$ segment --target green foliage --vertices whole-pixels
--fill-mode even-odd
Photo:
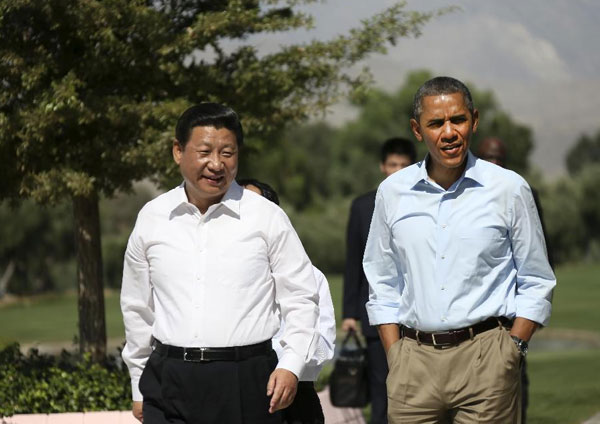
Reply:
[[[566,159],[566,163],[569,173],[573,176],[577,174],[588,165],[600,163],[600,130],[593,137],[586,134],[581,135],[573,147],[570,148]]]
[[[211,100],[231,105],[242,117],[247,135],[257,138],[286,124],[321,112],[344,95],[363,89],[369,80],[368,73],[352,74],[352,66],[374,52],[385,53],[385,46],[402,37],[419,34],[421,28],[435,13],[406,12],[401,2],[364,21],[360,27],[330,40],[283,46],[272,53],[261,54],[248,38],[252,35],[310,28],[313,20],[293,7],[311,0],[235,0],[221,1],[173,0],[47,0],[0,0],[0,154],[1,172],[0,199],[30,198],[44,204],[70,198],[74,203],[78,259],[81,347],[94,349],[94,358],[103,356],[104,324],[100,309],[92,306],[102,304],[102,258],[97,207],[100,196],[110,197],[117,191],[128,191],[134,181],[152,177],[163,182],[170,181],[176,170],[169,152],[175,120],[188,105]],[[111,253],[119,251],[124,242],[115,238],[103,244]]]
[[[555,263],[562,263],[576,260],[582,257],[584,251],[586,230],[580,216],[579,204],[581,195],[576,183],[570,179],[560,179],[554,183],[542,188],[540,200],[543,210],[547,240],[552,250]]]
[[[288,208],[286,210],[309,256],[317,268],[326,273],[338,273],[343,271],[345,260],[345,237],[348,213],[350,206],[350,198],[331,199],[327,202],[320,203],[299,213]]]
[[[64,202],[54,205],[39,206],[29,199],[13,206],[7,201],[0,203],[0,220],[3,224],[0,228],[0,277],[13,262],[14,270],[7,284],[7,292],[18,295],[29,295],[45,291],[73,289],[76,273],[74,237],[72,224],[74,215],[69,204]],[[138,184],[132,193],[117,193],[114,198],[100,200],[102,239],[102,253],[104,265],[104,280],[107,287],[114,288],[120,287],[123,265],[123,257],[129,234],[134,225],[137,214],[145,202],[151,199],[155,194],[148,184]]]
[[[358,109],[357,117],[340,128],[334,128],[322,121],[300,126],[291,126],[270,136],[268,143],[277,147],[251,152],[242,164],[241,175],[262,180],[274,186],[286,205],[291,205],[294,211],[288,210],[312,260],[328,272],[339,272],[343,271],[345,236],[349,199],[376,188],[383,177],[379,168],[381,144],[387,139],[398,136],[414,140],[409,123],[412,113],[413,97],[419,86],[432,77],[431,72],[422,70],[409,73],[403,85],[394,93],[388,93],[378,89],[367,90],[360,98],[354,98],[353,105]],[[528,128],[515,122],[507,113],[501,110],[491,91],[481,91],[469,84],[481,117],[480,126],[473,143],[476,150],[478,140],[491,136],[497,136],[505,139],[509,151],[508,166],[521,172],[528,170],[528,157],[533,144],[531,132]],[[417,146],[419,160],[425,156],[426,148],[421,142]]]
[[[595,239],[600,241],[600,192],[598,189],[598,184],[600,181],[600,161],[599,163],[589,164],[579,171],[576,181],[580,188],[581,192],[579,207],[583,223],[586,229],[586,233],[588,242]]]
[[[88,355],[81,356],[71,354],[65,351],[58,357],[40,354],[36,350],[32,350],[26,355],[21,353],[18,344],[12,344],[0,351],[0,417],[23,413],[49,413],[130,409],[131,403],[131,392],[129,374],[123,365],[118,363],[114,357],[109,357],[104,364],[93,363]]]
[[[42,8],[36,0],[0,0],[0,72],[3,89],[0,101],[0,157],[6,167],[3,172],[5,180],[0,196],[29,196],[39,201],[53,201],[68,196],[87,196],[96,191],[110,197],[116,190],[127,190],[133,181],[174,170],[168,151],[176,118],[187,105],[205,100],[228,103],[242,115],[247,134],[252,137],[320,112],[349,92],[363,89],[368,80],[363,73],[353,77],[348,70],[372,52],[384,53],[386,45],[406,36],[418,35],[422,26],[434,15],[404,11],[404,4],[397,4],[363,22],[361,27],[331,40],[286,46],[270,54],[260,54],[247,38],[249,34],[271,33],[311,27],[312,18],[293,9],[293,4],[305,2],[231,0],[223,2],[115,0],[108,1],[48,0]]]
[[[600,243],[600,195],[597,188],[598,181],[600,181],[600,164],[589,164],[584,167],[573,177],[565,177],[545,186],[541,192],[541,198],[546,226],[547,235],[557,263],[585,259],[593,261],[600,259],[600,253],[597,247]]]
[[[13,266],[14,272],[7,282],[7,291],[16,294],[29,294],[53,289],[57,287],[55,276],[56,267],[68,261],[74,254],[73,230],[71,225],[72,221],[72,213],[68,204],[62,203],[55,206],[46,206],[38,205],[31,201],[26,201],[17,206],[6,201],[0,203],[0,263],[0,274],[4,272]]]

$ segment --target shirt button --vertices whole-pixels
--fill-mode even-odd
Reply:
[[[441,320],[442,322],[446,322],[446,318],[444,317],[442,317]]]
[[[448,226],[446,224],[442,224],[442,228],[446,229],[445,228]]]
[[[441,259],[445,259],[445,255],[443,255],[442,254]]]
[[[441,287],[441,290],[445,290],[445,287]]]

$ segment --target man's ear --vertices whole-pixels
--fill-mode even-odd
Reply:
[[[412,119],[411,117],[410,122],[411,129],[416,138],[420,143],[423,139],[421,132],[420,124],[413,118]]]
[[[183,154],[183,149],[181,145],[177,139],[173,139],[172,146],[172,152],[175,163],[179,165],[181,161],[181,158]]]
[[[472,132],[474,133],[477,131],[479,119],[479,114],[477,109],[474,109],[473,114],[473,128]]]

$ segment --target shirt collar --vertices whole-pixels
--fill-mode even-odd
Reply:
[[[208,208],[207,214],[221,205],[229,210],[238,217],[240,216],[240,203],[244,189],[234,180],[220,202]],[[192,203],[189,203],[185,189],[185,182],[183,182],[172,191],[172,193],[170,205],[172,214],[177,212],[179,210],[184,210]]]
[[[477,158],[468,150],[466,161],[467,161],[465,169],[461,177],[457,180],[458,184],[452,184],[458,186],[462,180],[467,179],[473,180],[476,183],[483,186],[484,178],[478,165],[477,167]],[[417,184],[429,181],[426,165],[430,158],[429,152],[421,162],[417,163],[418,171],[414,173],[414,175],[411,187],[414,188]]]

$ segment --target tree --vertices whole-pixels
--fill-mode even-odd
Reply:
[[[272,54],[262,54],[246,40],[249,35],[311,27],[312,18],[295,10],[294,6],[311,0],[103,0],[0,0],[0,158],[1,198],[30,198],[45,204],[69,198],[73,206],[78,268],[79,335],[80,351],[91,351],[96,361],[104,358],[106,345],[98,200],[101,195],[109,197],[117,190],[128,191],[133,181],[174,171],[167,156],[175,117],[188,105],[204,100],[228,103],[240,113],[250,138],[272,131],[287,123],[319,113],[348,92],[360,92],[369,80],[368,73],[351,74],[350,68],[373,52],[385,53],[385,46],[405,36],[416,35],[433,13],[406,12],[400,3],[363,22],[361,27],[331,40],[284,46]]]
[[[282,151],[255,158],[252,162],[253,169],[266,175],[267,181],[277,181],[283,188],[293,184],[300,178],[297,173],[280,170],[268,175],[271,166],[264,166],[263,159],[272,162],[269,155],[276,155],[283,161],[288,157],[296,157],[295,151],[305,151],[309,158],[300,169],[292,163],[291,169],[303,171],[304,183],[308,183],[310,176],[318,176],[309,193],[304,193],[298,197],[288,197],[293,194],[286,188],[283,193],[284,198],[298,208],[306,208],[310,206],[305,199],[313,200],[318,197],[353,196],[375,188],[382,178],[379,169],[379,148],[386,139],[393,137],[403,137],[414,140],[409,123],[411,117],[414,94],[422,84],[433,76],[428,70],[409,72],[401,88],[392,93],[377,89],[368,90],[352,102],[358,112],[357,117],[338,129],[334,129],[321,122],[276,135]],[[480,126],[472,141],[472,150],[476,151],[479,141],[486,137],[493,136],[502,138],[508,146],[507,167],[521,173],[528,172],[529,155],[533,146],[532,133],[529,128],[514,121],[498,104],[492,92],[477,89],[474,84],[468,83],[476,107],[480,114]],[[423,143],[417,143],[418,158],[423,158],[427,150]]]
[[[576,175],[589,164],[596,164],[600,163],[600,130],[593,137],[586,134],[581,135],[573,147],[569,149],[566,160],[567,169],[571,175]]]
[[[600,244],[600,193],[598,189],[598,181],[600,181],[600,164],[589,164],[582,169],[577,175],[575,180],[581,192],[579,200],[579,204],[580,218],[585,228],[586,253],[589,259],[592,255],[592,247],[595,242]]]

